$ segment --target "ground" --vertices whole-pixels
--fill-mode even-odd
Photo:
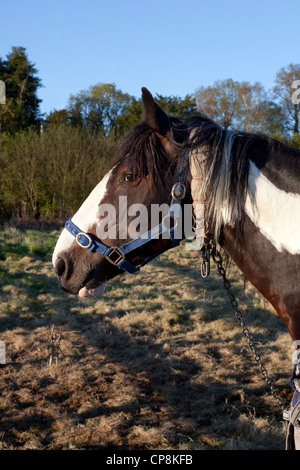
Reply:
[[[6,343],[7,364],[0,369],[0,449],[43,449],[117,449],[220,450],[282,450],[285,445],[285,424],[282,420],[282,412],[261,375],[235,316],[215,266],[211,267],[211,276],[204,281],[200,276],[200,259],[197,252],[187,250],[185,244],[170,251],[142,269],[139,275],[123,275],[110,282],[101,298],[80,299],[60,291],[51,263],[51,253],[59,232],[51,228],[40,230],[18,229],[7,225],[0,235],[0,283],[1,295],[0,318],[0,339]],[[250,284],[246,283],[241,272],[231,262],[227,269],[235,293],[257,347],[281,397],[288,404],[292,394],[287,382],[291,371],[291,341],[286,328],[272,308]]]

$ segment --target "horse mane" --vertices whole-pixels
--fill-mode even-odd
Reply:
[[[244,216],[244,207],[247,195],[250,159],[259,166],[263,167],[267,160],[274,160],[274,171],[285,167],[300,172],[300,150],[293,149],[285,144],[262,133],[250,133],[224,129],[212,120],[202,116],[189,119],[183,124],[188,130],[189,137],[182,146],[181,155],[188,151],[197,151],[202,160],[205,155],[204,177],[202,187],[202,191],[199,196],[199,200],[206,200],[206,219],[215,242],[219,241],[224,223],[228,223],[233,226],[238,223],[241,230]]]
[[[199,158],[204,159],[204,172],[203,177],[202,190],[199,196],[199,200],[206,201],[205,212],[205,216],[209,226],[209,230],[212,234],[215,241],[219,241],[224,222],[233,223],[238,221],[242,222],[243,209],[247,193],[249,169],[249,151],[254,141],[254,137],[252,136],[225,129],[210,119],[202,117],[197,117],[187,120],[185,123],[189,130],[190,137],[182,147],[182,152],[190,151],[194,151],[198,152]]]
[[[178,160],[187,152],[196,151],[205,156],[205,171],[202,189],[201,200],[206,200],[206,218],[216,243],[220,238],[224,223],[234,224],[238,223],[242,226],[245,200],[247,195],[250,160],[269,158],[276,156],[277,162],[283,162],[291,159],[300,170],[300,152],[264,134],[256,134],[224,129],[213,121],[203,116],[196,116],[183,121],[171,118],[171,123],[174,143],[179,149],[176,158],[172,158],[168,155],[156,133],[144,122],[137,125],[125,136],[112,164],[115,170],[125,161],[134,173],[141,178],[150,176],[155,184],[159,183],[165,186],[165,178],[174,178]]]

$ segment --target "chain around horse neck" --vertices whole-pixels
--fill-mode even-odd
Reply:
[[[230,283],[226,276],[226,272],[223,266],[222,257],[219,251],[213,249],[212,256],[217,266],[218,271],[219,275],[223,278],[223,283],[231,304],[235,311],[235,315],[241,326],[243,333],[247,339],[249,347],[253,353],[254,358],[260,369],[262,375],[270,389],[271,393],[284,412],[286,408],[283,402],[279,396],[275,387],[267,371],[262,362],[261,356],[257,350],[255,344],[253,340],[250,332],[244,320],[243,315],[241,311],[238,307],[238,303],[232,291]]]

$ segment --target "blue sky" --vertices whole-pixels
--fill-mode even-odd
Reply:
[[[300,62],[300,37],[299,32],[300,0],[88,0],[14,0],[10,2],[0,0],[0,57],[5,58],[13,46],[22,46],[26,48],[29,60],[35,64],[43,85],[38,94],[42,100],[41,111],[47,113],[54,109],[61,109],[66,106],[69,96],[98,83],[115,83],[118,88],[139,98],[141,86],[146,86],[154,94],[184,96],[202,86],[212,85],[214,81],[229,78],[240,81],[261,82],[268,91],[273,85],[276,73],[281,67]]]

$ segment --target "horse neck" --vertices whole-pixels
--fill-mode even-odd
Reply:
[[[287,326],[293,341],[300,340],[300,293],[299,289],[300,281],[300,255],[295,255],[289,254],[285,251],[279,252],[260,231],[246,214],[241,225],[232,226],[226,225],[223,230],[223,235],[222,246],[227,253],[248,279],[271,304]]]

